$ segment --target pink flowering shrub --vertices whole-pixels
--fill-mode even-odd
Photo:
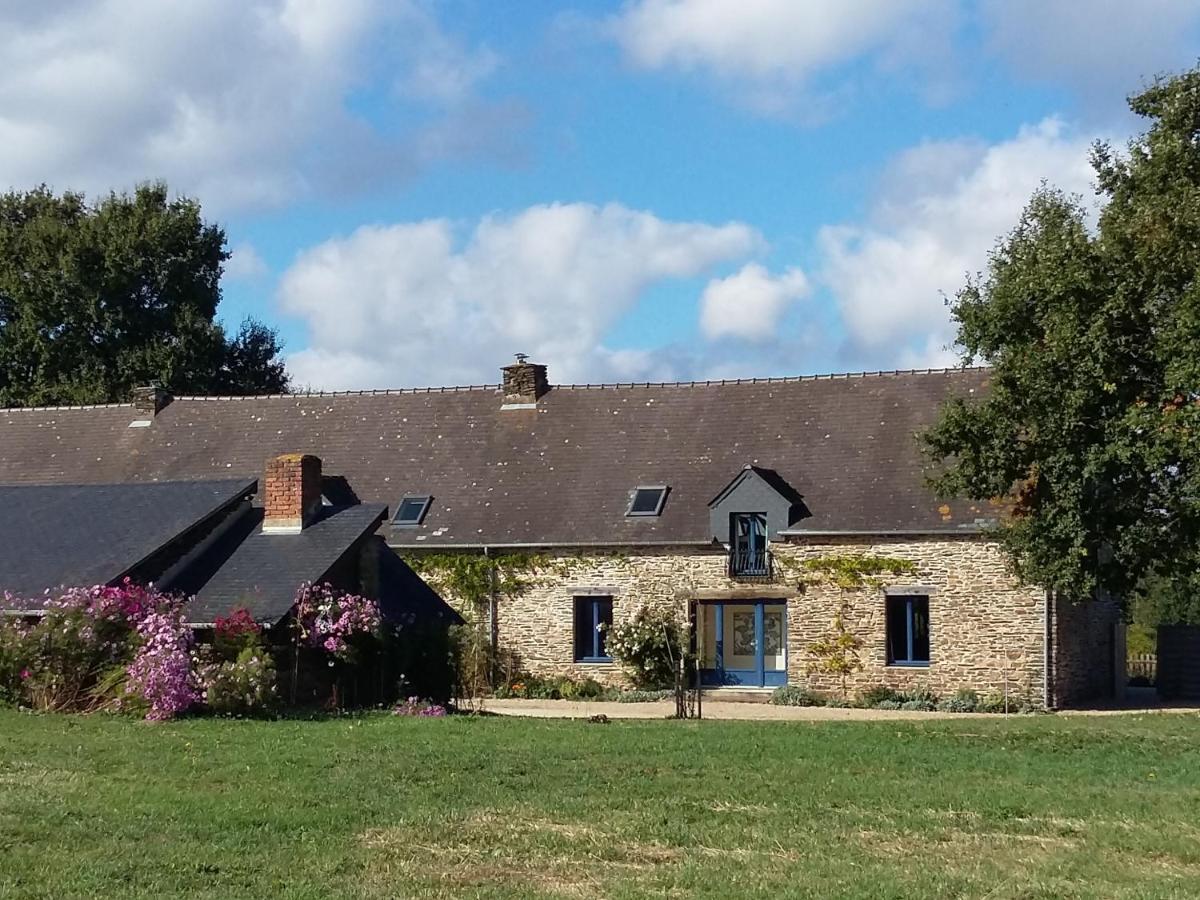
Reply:
[[[352,643],[355,638],[374,635],[379,631],[382,621],[378,603],[359,595],[340,593],[330,584],[311,585],[306,583],[301,586],[296,595],[295,616],[301,642],[310,647],[322,649],[336,659],[347,660],[352,653]]]
[[[140,641],[132,663],[128,666],[125,690],[127,695],[135,696],[148,705],[147,719],[154,722],[169,719],[191,707],[199,698],[198,685],[192,669],[191,653],[192,633],[184,624],[181,601],[164,597],[157,610],[147,614],[137,622],[136,629]]]
[[[436,717],[443,717],[447,715],[447,710],[445,706],[413,696],[397,704],[392,711],[395,716]]]
[[[7,621],[0,624],[0,677],[5,679],[3,690],[11,699],[38,709],[86,711],[104,708],[145,708],[150,720],[168,719],[192,705],[197,698],[190,657],[191,633],[183,624],[182,609],[183,600],[128,582],[114,587],[68,588],[46,596],[41,617],[36,622]],[[5,674],[16,669],[16,678]]]

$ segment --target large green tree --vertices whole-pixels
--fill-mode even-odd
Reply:
[[[1150,125],[1122,154],[1105,143],[1094,146],[1093,163],[1102,209],[1091,224],[1082,202],[1045,187],[1033,197],[1015,230],[994,249],[987,271],[960,290],[952,308],[965,361],[991,365],[990,387],[981,401],[953,401],[926,438],[934,456],[945,463],[936,486],[947,495],[1009,499],[1012,513],[999,532],[1022,576],[1074,598],[1092,597],[1099,589],[1125,600],[1146,577],[1174,579],[1195,571],[1200,558],[1200,177],[1200,69],[1158,81],[1128,102]]]
[[[286,391],[287,381],[274,331],[249,319],[231,338],[216,320],[222,265],[228,257],[223,229],[202,220],[199,204],[190,199],[171,199],[164,184],[140,186],[132,195],[113,194],[91,204],[80,194],[56,195],[45,188],[0,195],[0,406],[91,403],[127,400],[133,387],[155,381],[178,393],[254,393]]]

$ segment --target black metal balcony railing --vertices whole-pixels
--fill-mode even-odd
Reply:
[[[730,577],[741,578],[770,578],[773,572],[773,564],[770,551],[766,549],[749,550],[745,549],[735,549],[730,552],[728,568]]]

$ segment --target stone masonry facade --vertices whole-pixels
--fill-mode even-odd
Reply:
[[[842,538],[803,538],[771,546],[783,573],[769,584],[747,584],[727,577],[725,553],[708,548],[640,548],[617,551],[549,551],[552,562],[531,587],[516,596],[498,599],[496,630],[501,648],[515,655],[521,669],[539,675],[589,676],[611,685],[625,682],[619,665],[573,661],[574,596],[612,595],[614,621],[630,617],[642,605],[671,608],[683,619],[692,601],[761,598],[787,603],[787,682],[831,694],[841,689],[837,677],[809,672],[810,645],[828,634],[839,609],[847,627],[862,641],[858,654],[863,668],[847,681],[851,693],[877,684],[899,689],[925,687],[942,697],[968,687],[984,695],[1007,695],[1015,701],[1041,705],[1044,697],[1046,595],[1043,589],[1021,585],[1010,572],[999,547],[993,541],[966,535],[896,539]],[[885,587],[929,594],[931,651],[929,667],[901,667],[886,664]],[[912,562],[914,573],[883,577],[881,585],[845,590],[831,584],[799,586],[800,576],[787,574],[786,560],[852,554],[891,557]]]

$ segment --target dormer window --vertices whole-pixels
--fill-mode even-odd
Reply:
[[[660,516],[668,490],[668,486],[659,485],[657,486],[639,486],[633,491],[630,504],[625,514],[630,517]]]
[[[400,502],[392,522],[393,526],[404,527],[415,527],[420,525],[428,510],[432,498],[428,496],[406,496]]]

